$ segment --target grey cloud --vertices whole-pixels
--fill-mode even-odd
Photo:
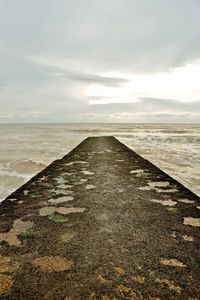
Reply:
[[[67,77],[72,80],[85,83],[90,83],[103,85],[111,87],[117,87],[121,86],[125,83],[129,81],[128,80],[120,78],[111,77],[107,77],[93,74],[77,72],[68,72],[64,73],[61,76]]]
[[[70,105],[63,95],[59,100],[55,102],[56,96],[46,95],[41,102],[34,103],[34,95],[24,107],[22,105],[15,107],[14,111],[11,109],[0,114],[0,121],[8,120],[11,121],[15,120],[19,121],[38,122],[42,121],[53,122],[130,122],[179,122],[186,123],[184,122],[199,123],[200,121],[200,101],[195,101],[188,103],[184,103],[174,100],[144,98],[134,103],[125,103],[89,105],[82,103],[76,98],[71,98]]]
[[[46,66],[46,67],[50,73],[51,72],[56,75],[62,77],[67,78],[71,80],[76,81],[81,83],[98,84],[110,87],[119,87],[126,83],[130,81],[127,79],[115,77],[108,77],[100,75],[87,72],[83,72],[79,70],[77,70],[62,68],[51,66]]]
[[[153,0],[149,1],[143,0],[105,0],[97,1],[63,0],[57,1],[53,0],[17,1],[5,0],[1,8],[0,17],[0,27],[1,43],[18,52],[48,55],[70,60],[78,64],[82,64],[85,68],[89,65],[91,70],[100,70],[111,69],[137,71],[156,71],[172,68],[199,59],[200,45],[200,31],[199,20],[200,2],[195,0]]]
[[[45,74],[44,70],[32,62],[27,58],[21,55],[11,51],[7,51],[5,50],[4,52],[0,53],[0,67],[1,65],[0,74],[0,86],[6,86],[11,87],[21,85],[36,85],[42,81],[46,81],[47,79],[47,74]]]
[[[184,122],[195,122],[200,123],[200,101],[195,101],[187,103],[183,103],[175,100],[160,99],[146,98],[141,98],[138,102],[132,103],[127,103],[105,104],[91,105],[88,107],[82,108],[82,111],[78,111],[80,118],[84,119],[84,115],[88,117],[88,119],[93,120],[96,118],[97,120],[102,122],[106,120],[112,121],[127,122]]]
[[[90,83],[119,88],[128,81],[121,78],[109,77],[98,75],[110,71],[138,73],[158,72],[171,69],[200,59],[200,21],[199,17],[200,1],[194,0],[153,0],[149,1],[143,0],[58,0],[0,0],[0,99],[1,115],[4,121],[8,115],[10,120],[13,116],[13,121],[34,120],[49,120],[60,121],[85,120],[84,114],[108,115],[128,113],[141,115],[160,114],[160,118],[166,113],[171,120],[174,115],[180,120],[180,114],[191,114],[196,122],[200,110],[199,102],[185,103],[164,99],[151,99],[143,98],[137,103],[88,106],[87,103],[89,99],[84,97],[84,90]],[[51,63],[48,67],[30,60],[30,57],[43,57]],[[59,60],[61,67],[53,67],[53,62]],[[38,111],[38,117],[34,113]]]
[[[200,117],[200,113],[180,112],[166,113],[168,112],[154,112],[148,113],[144,112],[138,113],[132,113],[122,112],[120,113],[111,113],[107,114],[101,113],[87,113],[83,119],[83,115],[77,115],[80,121],[84,122],[84,119],[87,117],[88,122],[99,122],[104,123],[108,122],[129,123],[190,123],[194,124],[195,123],[199,124]]]
[[[124,103],[106,104],[90,105],[88,108],[90,112],[116,113],[124,112],[131,113],[146,113],[167,112],[171,114],[171,112],[177,112],[175,113],[183,112],[200,113],[200,100],[198,101],[189,102],[185,103],[175,100],[162,99],[152,98],[142,98],[138,101],[133,103]]]
[[[155,111],[166,110],[170,112],[172,111],[181,112],[199,112],[200,114],[200,101],[185,102],[181,102],[176,100],[163,99],[151,98],[141,98],[139,103],[144,110],[145,111]]]

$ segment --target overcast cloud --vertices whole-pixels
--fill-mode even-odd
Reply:
[[[200,0],[192,0],[76,0],[0,0],[0,122],[133,122],[200,122]]]

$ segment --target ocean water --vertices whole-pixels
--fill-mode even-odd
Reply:
[[[160,168],[200,196],[200,125],[182,124],[107,124],[0,124],[0,200],[2,200],[50,163],[54,160],[62,157],[77,145],[85,138],[90,136],[113,135],[135,151],[152,162]]]

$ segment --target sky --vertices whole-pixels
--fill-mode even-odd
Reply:
[[[19,0],[0,0],[0,123],[47,122],[117,122],[190,123],[200,123],[200,0],[194,0]]]

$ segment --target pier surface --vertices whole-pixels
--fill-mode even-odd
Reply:
[[[85,140],[65,157],[54,162],[0,204],[0,299],[21,299],[72,300],[87,299],[91,300],[144,299],[182,299],[200,299],[199,265],[200,261],[200,199],[187,189],[162,171],[112,137],[92,137]]]

